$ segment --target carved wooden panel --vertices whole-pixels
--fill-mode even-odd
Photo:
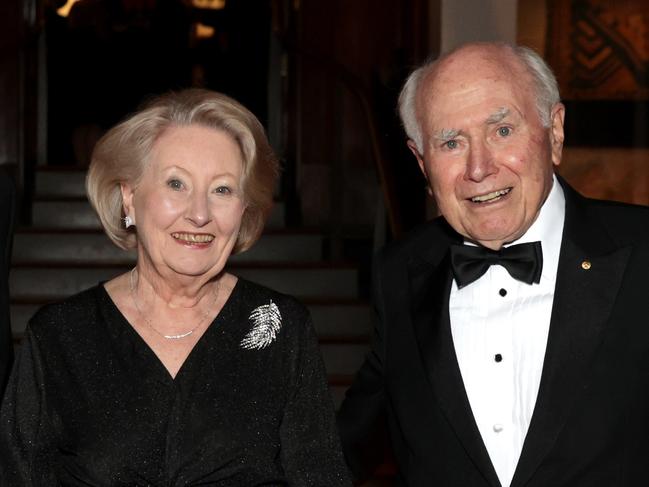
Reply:
[[[549,24],[548,47],[547,52],[549,61],[558,77],[563,98],[571,99],[622,99],[649,100],[649,2],[643,0],[548,0]]]
[[[587,196],[599,199],[606,199],[638,204],[649,205],[649,149],[597,148],[564,148],[563,159],[558,172],[567,179],[578,191]]]

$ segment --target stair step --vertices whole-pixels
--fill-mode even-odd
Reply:
[[[329,387],[333,400],[336,410],[338,410],[345,396],[345,394],[349,386],[344,386],[330,385]]]
[[[317,334],[321,337],[334,337],[367,338],[371,335],[373,315],[370,306],[364,303],[351,303],[349,304],[333,302],[329,304],[308,304]]]
[[[255,267],[239,267],[231,269],[234,274],[261,284],[275,290],[301,298],[319,297],[340,298],[358,298],[358,275],[357,270],[351,267],[325,267],[315,266],[310,268],[304,267],[274,267],[263,268]]]
[[[369,343],[359,344],[331,344],[321,343],[320,348],[328,375],[338,375],[353,376],[358,371],[370,349]]]
[[[35,182],[35,194],[39,197],[72,196],[85,197],[85,187],[86,169],[69,169],[67,170],[38,170]]]
[[[132,265],[135,261],[135,253],[123,251],[113,244],[104,233],[100,231],[75,233],[71,232],[31,231],[16,232],[14,239],[13,263],[40,263],[61,262],[106,264],[117,263]],[[295,261],[308,262],[317,261],[322,258],[323,249],[323,237],[316,234],[287,233],[264,234],[256,244],[246,252],[232,256],[229,262],[252,262],[256,261],[277,262]]]
[[[73,198],[38,199],[33,202],[32,215],[32,222],[34,226],[46,229],[101,229],[100,222],[90,204],[87,200],[76,197]],[[285,210],[283,202],[276,202],[270,215],[265,228],[281,228],[285,226]]]
[[[12,304],[10,306],[10,318],[11,326],[14,337],[20,337],[24,334],[26,326],[29,320],[42,305],[42,304]]]
[[[352,384],[358,370],[356,370],[351,374],[342,375],[338,374],[328,374],[328,379],[329,387],[334,403],[336,409],[338,409],[344,398],[346,392]],[[367,352],[363,352],[363,356],[362,358],[364,361],[364,354]]]
[[[246,263],[263,261],[268,262],[313,262],[322,260],[323,256],[324,238],[321,234],[297,233],[286,233],[271,233],[263,234],[259,240],[248,250],[242,253],[231,256],[228,262],[237,263]]]
[[[229,269],[235,274],[279,291],[300,297],[325,296],[331,298],[356,298],[358,292],[357,271],[351,267],[335,266],[306,265],[290,267],[264,266],[233,266]],[[130,267],[121,265],[100,267],[78,266],[66,263],[41,267],[14,265],[10,274],[10,295],[15,299],[22,299],[36,296],[53,299],[77,293],[102,281],[108,280],[121,273],[128,271]]]
[[[127,252],[115,246],[102,231],[85,232],[81,233],[44,231],[40,232],[24,232],[18,231],[14,236],[14,245],[12,259],[13,264],[30,264],[34,265],[41,264],[45,266],[49,264],[59,262],[108,264],[115,263],[129,264],[135,262],[135,252]]]
[[[80,200],[69,199],[67,200],[37,200],[33,202],[32,211],[32,222],[34,226],[45,228],[59,228],[100,229],[101,225],[94,211],[86,200]]]

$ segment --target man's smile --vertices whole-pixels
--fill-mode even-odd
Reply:
[[[512,188],[508,187],[506,188],[490,192],[485,194],[479,195],[474,196],[469,198],[471,202],[484,204],[485,203],[491,203],[497,201],[501,199],[508,194],[509,194]]]

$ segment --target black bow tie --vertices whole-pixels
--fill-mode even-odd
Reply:
[[[492,265],[502,265],[513,278],[529,284],[540,282],[543,261],[541,243],[538,241],[534,242],[514,245],[496,251],[484,247],[454,244],[450,248],[452,270],[459,289],[479,279],[488,269]]]

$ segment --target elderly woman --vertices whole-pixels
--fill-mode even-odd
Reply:
[[[224,267],[230,254],[247,250],[259,236],[271,203],[278,168],[260,123],[247,109],[224,95],[201,90],[190,90],[162,97],[109,131],[96,146],[87,181],[88,194],[110,239],[123,249],[137,249],[137,265],[130,271],[57,304],[43,307],[31,321],[2,406],[0,430],[0,484],[4,486],[279,486],[348,486],[322,362],[308,312],[296,300],[225,272]]]

